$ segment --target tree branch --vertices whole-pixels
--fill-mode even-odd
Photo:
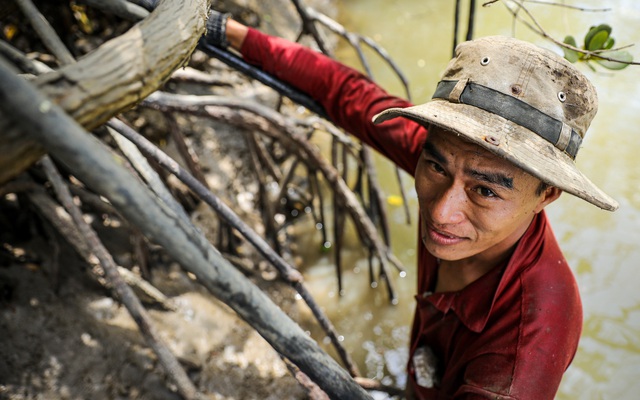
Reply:
[[[57,70],[40,75],[32,82],[53,102],[60,106],[83,126],[91,130],[159,88],[170,76],[175,69],[187,62],[198,41],[203,34],[210,0],[163,0],[151,14],[124,34],[103,44],[99,48],[80,59]],[[39,143],[32,141],[4,119],[0,119],[0,185],[16,176],[37,161],[44,153]]]
[[[101,142],[91,136],[60,108],[44,97],[33,86],[16,76],[4,61],[0,60],[0,101],[3,105],[2,113],[16,128],[39,142],[76,177],[97,192],[109,199],[119,212],[134,224],[151,240],[163,246],[170,255],[186,269],[194,274],[211,293],[229,306],[262,335],[271,346],[294,363],[326,392],[333,398],[366,399],[370,398],[364,390],[294,322],[257,287],[226,261],[197,228],[185,223],[153,195],[121,165],[122,161],[114,158]]]

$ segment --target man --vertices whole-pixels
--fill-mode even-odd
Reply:
[[[407,397],[422,399],[552,399],[576,351],[582,326],[582,310],[577,285],[548,223],[544,208],[566,191],[604,209],[613,211],[619,205],[577,170],[574,159],[597,108],[596,89],[569,63],[552,53],[519,40],[502,37],[487,37],[459,45],[430,102],[415,106],[390,95],[356,71],[301,46],[259,32],[213,12],[207,38],[217,45],[234,47],[249,62],[307,93],[322,104],[332,120],[414,175],[420,210],[417,305],[412,329]]]

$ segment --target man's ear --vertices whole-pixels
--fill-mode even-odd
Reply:
[[[556,187],[550,186],[545,189],[545,191],[541,194],[539,203],[534,210],[536,214],[540,212],[549,204],[553,202],[559,198],[562,193],[562,190]]]

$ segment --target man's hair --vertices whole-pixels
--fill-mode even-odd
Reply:
[[[551,186],[543,181],[540,181],[540,182],[536,190],[536,196],[540,196],[545,190]]]

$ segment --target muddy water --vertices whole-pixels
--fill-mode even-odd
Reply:
[[[547,209],[556,234],[577,278],[584,304],[584,332],[576,358],[563,379],[557,399],[636,399],[640,390],[640,251],[640,168],[637,161],[640,144],[637,128],[640,124],[640,67],[634,66],[618,72],[591,72],[584,64],[581,68],[592,80],[599,90],[600,110],[589,131],[577,161],[581,169],[597,184],[620,202],[620,209],[614,213],[606,212],[566,194]],[[392,274],[399,301],[395,306],[389,305],[385,287],[370,288],[368,262],[353,238],[345,254],[344,295],[338,296],[330,252],[320,253],[317,235],[310,235],[305,258],[307,282],[334,322],[364,375],[404,386],[404,366],[415,291],[416,199],[411,178],[404,175],[401,183],[408,192],[413,222],[407,226],[402,208],[397,205],[398,184],[388,162],[378,159],[379,173],[389,200],[388,208],[392,229],[392,248],[408,270],[405,278]],[[373,38],[386,48],[409,79],[413,102],[426,101],[431,95],[439,76],[451,54],[453,2],[414,0],[350,0],[340,2],[340,21],[351,30]],[[634,0],[613,1],[609,12],[582,12],[559,7],[531,4],[530,8],[542,26],[554,37],[562,38],[569,33],[582,39],[589,26],[605,22],[611,24],[618,45],[637,43],[629,51],[640,61],[640,4]],[[521,24],[516,24],[514,32],[511,18],[501,3],[484,8],[478,3],[475,36],[502,34],[528,40],[558,52],[558,47],[534,34]],[[392,93],[404,95],[399,82],[382,62],[372,62],[374,78]],[[354,52],[342,46],[337,55],[346,63],[358,67]],[[602,3],[595,0],[579,1],[582,7],[600,8]],[[322,342],[322,334],[312,332]]]

